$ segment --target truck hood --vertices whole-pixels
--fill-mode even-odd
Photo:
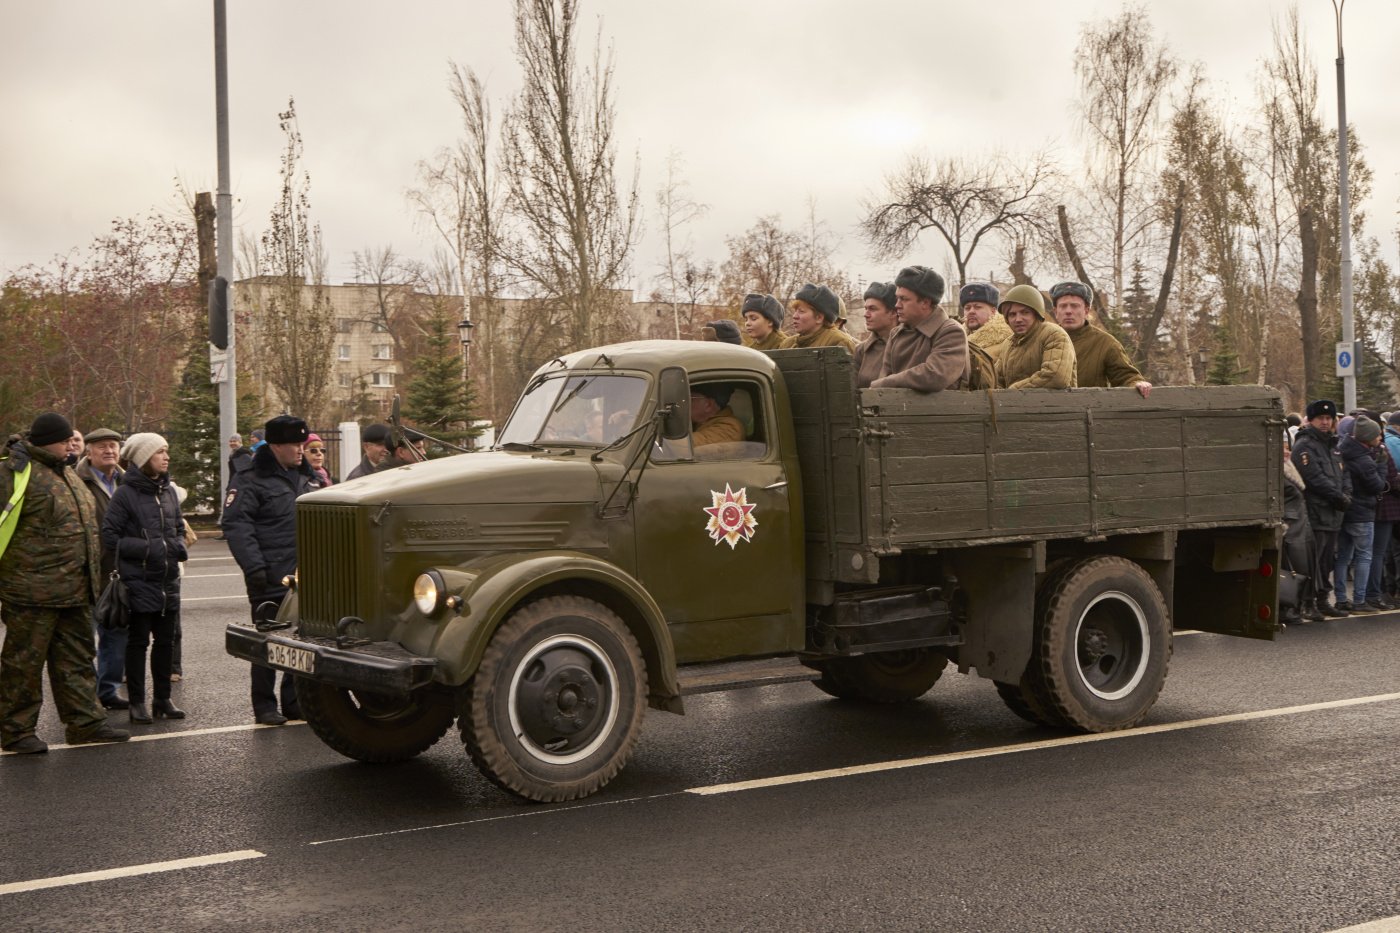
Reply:
[[[430,505],[435,504],[576,502],[597,500],[600,489],[598,466],[591,462],[587,453],[543,456],[526,452],[494,451],[464,454],[402,466],[306,494],[298,501],[318,504],[377,505],[389,501],[396,505]]]

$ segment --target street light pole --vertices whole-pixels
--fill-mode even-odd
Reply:
[[[1345,0],[1332,0],[1335,14],[1337,41],[1338,149],[1340,201],[1340,262],[1342,317],[1342,339],[1348,351],[1352,351],[1356,341],[1353,307],[1353,275],[1351,253],[1351,236],[1348,158],[1348,129],[1346,113],[1344,56],[1342,36],[1342,17]],[[1356,364],[1354,359],[1351,373],[1343,377],[1344,405],[1347,412],[1355,411],[1357,404],[1355,368]]]
[[[237,430],[236,331],[235,322],[236,316],[231,283],[233,278],[232,219],[230,172],[227,56],[226,0],[214,0],[215,66],[217,146],[216,251],[217,275],[228,281],[227,328],[227,344],[223,356],[222,372],[217,374],[219,389],[219,451]],[[230,479],[228,459],[220,453],[220,504],[224,501]]]
[[[470,318],[469,304],[463,318],[458,324],[457,328],[462,349],[463,377],[464,386],[469,388],[470,372],[470,358],[471,332],[475,325]],[[466,422],[463,429],[470,431],[471,425]]]

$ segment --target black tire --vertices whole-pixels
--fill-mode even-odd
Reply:
[[[1063,723],[1047,711],[1042,701],[1023,675],[1022,682],[1015,684],[999,681],[993,681],[998,694],[1006,706],[1017,716],[1034,725],[1050,728],[1063,728]]]
[[[1170,621],[1165,602],[1156,584],[1142,567],[1122,557],[1101,556],[1078,560],[1049,579],[1038,596],[1033,659],[1022,684],[1033,708],[1038,702],[1065,727],[1088,732],[1103,732],[1129,728],[1145,719],[1165,683],[1172,647]]]
[[[615,612],[583,597],[564,596],[543,598],[518,609],[493,636],[475,673],[462,694],[459,722],[464,743],[478,769],[497,786],[532,801],[550,802],[588,797],[606,784],[622,769],[638,738],[646,704],[646,666],[636,639]]]
[[[832,658],[815,662],[811,665],[823,675],[814,682],[818,688],[834,697],[890,704],[915,700],[927,693],[940,678],[948,662],[946,656],[928,648],[918,648],[898,651],[880,652],[845,658]]]
[[[451,695],[431,690],[420,690],[407,697],[395,697],[361,691],[353,691],[297,676],[295,683],[298,701],[302,714],[313,731],[325,744],[349,758],[372,763],[387,763],[407,760],[427,750],[447,732],[456,717]]]

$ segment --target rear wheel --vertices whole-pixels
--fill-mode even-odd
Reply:
[[[873,653],[846,658],[825,659],[811,664],[823,675],[814,683],[818,688],[835,697],[885,703],[899,703],[915,700],[927,693],[940,678],[948,662],[946,656],[926,647],[905,650]]]
[[[483,775],[504,789],[533,801],[550,802],[582,798],[600,789],[621,770],[637,740],[645,708],[645,663],[635,638],[615,613],[598,603],[578,596],[543,598],[516,611],[491,638],[477,671],[464,690],[459,723],[466,748]]]
[[[1116,555],[1079,560],[1048,582],[1037,601],[1036,642],[1031,666],[1022,682],[1032,684],[1026,695],[1043,700],[1045,711],[1061,721],[1062,725],[1089,732],[1102,732],[1132,727],[1146,717],[1165,682],[1172,646],[1168,612],[1158,587],[1142,567]]]
[[[330,747],[348,757],[367,762],[385,763],[407,760],[428,749],[446,733],[455,718],[453,703],[449,695],[429,690],[420,690],[404,698],[362,691],[353,691],[297,676],[295,683],[298,701],[302,714],[315,734]]]

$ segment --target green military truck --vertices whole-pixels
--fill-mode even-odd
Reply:
[[[302,712],[318,737],[345,756],[376,763],[407,759],[429,748],[456,722],[472,759],[492,782],[531,801],[571,800],[595,792],[621,770],[637,739],[646,706],[681,714],[686,694],[806,679],[836,697],[889,703],[913,700],[931,689],[948,664],[990,680],[1015,714],[1048,727],[1095,732],[1131,727],[1145,718],[1166,680],[1174,626],[1267,639],[1276,631],[1283,419],[1278,396],[1263,387],[1157,388],[1146,400],[1130,389],[916,393],[906,390],[855,390],[850,357],[841,349],[759,352],[720,343],[645,341],[587,350],[553,360],[533,375],[494,449],[411,465],[308,494],[297,504],[298,572],[272,630],[230,625],[225,644],[234,656],[295,673]],[[693,446],[689,399],[696,388],[718,394],[742,425],[743,441]]]

